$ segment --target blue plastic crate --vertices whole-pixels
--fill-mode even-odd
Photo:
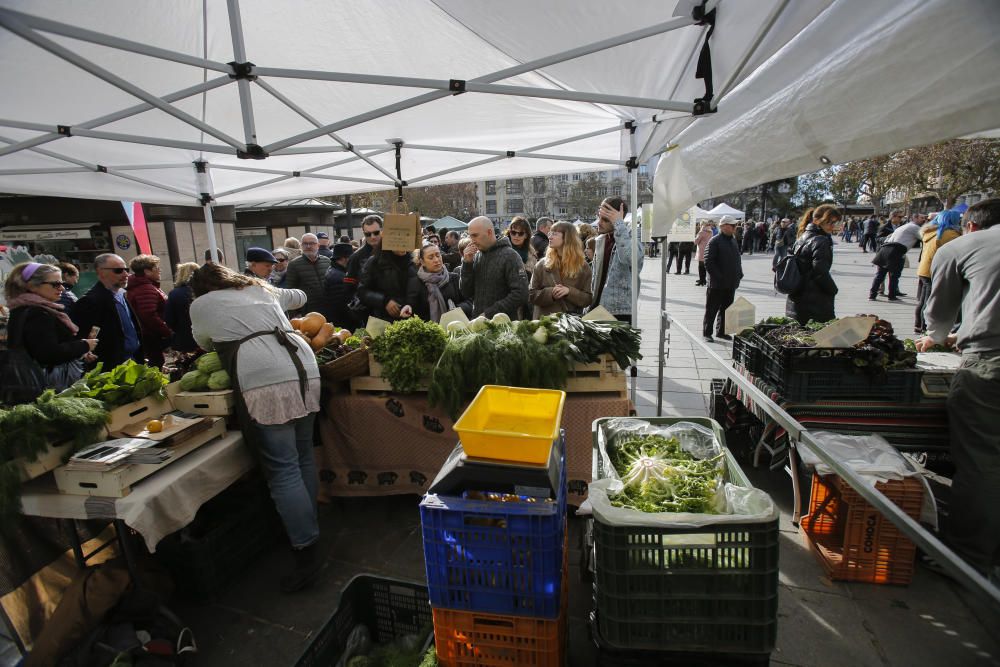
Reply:
[[[555,502],[497,502],[427,494],[420,505],[426,571],[431,604],[439,608],[547,618],[556,618],[561,611],[560,596],[563,574],[567,492],[564,442],[560,441],[560,483]]]

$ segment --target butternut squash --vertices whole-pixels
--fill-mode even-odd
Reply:
[[[294,318],[290,320],[291,327],[292,325],[293,330],[297,331],[301,331],[301,327],[302,319],[300,318]]]
[[[311,339],[310,344],[313,350],[317,351],[328,345],[334,337],[333,331],[334,327],[332,323],[325,323],[317,334]]]
[[[301,319],[300,330],[302,331],[311,337],[315,336],[326,322],[325,316],[317,312],[311,312]]]

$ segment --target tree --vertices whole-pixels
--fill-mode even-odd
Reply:
[[[568,214],[577,215],[584,219],[594,215],[604,197],[602,193],[605,185],[595,172],[582,175],[581,179],[573,184],[568,195]]]
[[[1000,191],[1000,139],[985,139],[965,140],[957,139],[937,144],[908,149],[899,153],[896,158],[900,166],[902,178],[915,197],[925,193],[935,196],[945,209],[951,208],[959,196],[968,192]]]
[[[884,205],[884,198],[891,190],[905,186],[907,181],[899,161],[894,154],[864,159],[847,163],[838,167],[836,173],[843,183],[850,183],[852,188],[856,187],[857,194],[867,197],[876,213],[880,213]]]

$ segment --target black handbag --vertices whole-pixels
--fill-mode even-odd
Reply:
[[[0,403],[10,405],[34,401],[46,389],[46,378],[44,370],[28,353],[23,346],[23,319],[17,328],[9,327],[8,336],[8,349],[0,353]]]

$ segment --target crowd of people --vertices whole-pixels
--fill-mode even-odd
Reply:
[[[581,313],[600,305],[622,320],[631,319],[631,226],[624,221],[628,205],[617,197],[602,201],[595,225],[539,219],[533,229],[525,218],[514,218],[501,235],[488,217],[472,218],[464,233],[449,231],[442,236],[431,226],[414,252],[382,250],[383,219],[373,214],[361,220],[362,244],[313,232],[287,239],[280,249],[248,248],[242,275],[226,267],[222,251],[206,251],[203,264],[191,262],[175,266],[169,295],[161,289],[164,268],[159,257],[143,254],[128,261],[113,252],[95,257],[96,284],[78,298],[72,291],[80,272],[73,264],[19,263],[3,284],[9,312],[7,346],[20,351],[43,376],[43,386],[63,390],[97,362],[107,370],[130,360],[160,368],[172,354],[216,350],[236,392],[236,410],[245,439],[256,451],[292,547],[293,565],[279,583],[288,593],[311,584],[322,561],[318,554],[317,475],[312,453],[314,423],[319,407],[320,384],[317,360],[305,340],[293,334],[289,318],[316,310],[338,327],[353,329],[365,325],[371,315],[391,322],[415,316],[437,322],[448,312],[460,308],[467,317],[505,313],[513,320],[562,312]],[[31,387],[13,386],[7,377],[0,378],[1,402],[32,400]]]

